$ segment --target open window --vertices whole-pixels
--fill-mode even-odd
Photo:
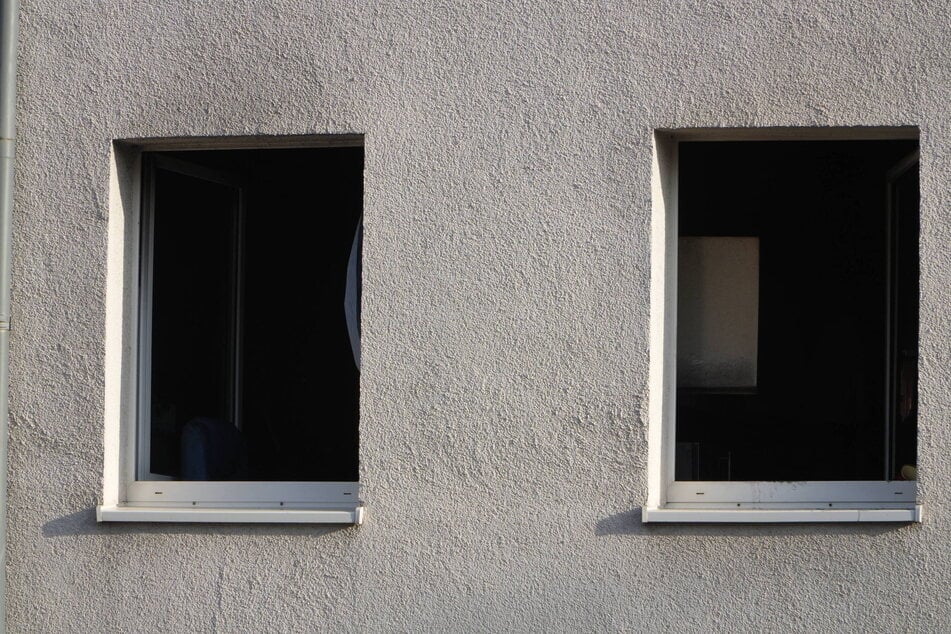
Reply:
[[[663,298],[653,323],[665,332],[655,347],[654,385],[660,389],[653,409],[654,441],[652,496],[644,521],[910,521],[921,517],[916,501],[918,300],[918,141],[906,130],[859,140],[844,132],[836,138],[731,138],[698,133],[660,138],[658,173],[663,247],[659,297]]]
[[[359,522],[363,513],[358,498],[360,321],[362,242],[363,150],[359,143],[335,147],[144,151],[136,153],[140,194],[137,243],[135,363],[134,455],[126,461],[133,476],[119,505],[100,511],[100,519],[162,521],[276,521]]]

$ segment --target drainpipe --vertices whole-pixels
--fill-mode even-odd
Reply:
[[[6,632],[6,588],[5,565],[6,540],[8,413],[8,384],[10,320],[11,215],[13,201],[16,107],[16,76],[19,0],[0,0],[0,632]]]

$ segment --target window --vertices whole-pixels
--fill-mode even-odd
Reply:
[[[658,175],[662,211],[663,269],[654,280],[656,297],[661,299],[653,325],[665,329],[662,340],[655,340],[655,382],[660,394],[651,407],[660,431],[651,435],[663,450],[652,458],[652,498],[644,514],[645,521],[880,521],[921,519],[916,501],[918,301],[918,143],[915,135],[901,129],[857,140],[854,132],[805,140],[773,136],[752,140],[698,133],[660,137]]]
[[[125,428],[134,436],[134,460],[127,460],[131,475],[120,503],[100,510],[101,520],[359,522],[363,514],[358,499],[360,322],[362,240],[363,148],[357,139],[327,147],[193,150],[135,151],[140,190],[136,263],[134,300],[136,361],[125,366],[135,373],[135,408]]]

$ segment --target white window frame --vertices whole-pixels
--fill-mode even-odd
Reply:
[[[97,508],[97,520],[103,522],[201,522],[332,523],[361,524],[365,518],[359,482],[188,482],[160,479],[153,474],[137,473],[137,457],[142,450],[141,427],[144,423],[138,396],[142,377],[140,354],[147,354],[147,348],[139,345],[140,332],[148,326],[140,283],[142,246],[143,152],[202,150],[340,147],[365,147],[362,134],[262,138],[249,137],[160,139],[137,139],[112,143],[106,301],[106,367],[104,439],[105,449],[103,502]]]
[[[660,129],[654,132],[652,175],[648,469],[648,499],[642,510],[642,522],[849,522],[874,521],[921,522],[923,506],[918,503],[916,482],[886,481],[723,482],[676,481],[674,467],[675,456],[678,210],[678,146],[685,141],[864,140],[919,139],[918,129],[914,127],[858,127],[854,128]]]

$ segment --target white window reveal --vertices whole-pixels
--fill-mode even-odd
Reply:
[[[359,432],[359,308],[362,225],[363,149],[358,141],[330,147],[136,151],[141,196],[133,216],[138,220],[135,316],[136,362],[126,366],[136,374],[134,421],[124,421],[135,438],[134,454],[126,458],[129,477],[122,500],[98,509],[101,521],[304,522],[359,522],[362,518],[358,480]]]
[[[917,136],[913,130],[871,131],[868,138],[855,138],[856,131],[807,132],[798,140],[789,130],[756,138],[747,133],[710,132],[658,133],[654,229],[651,490],[643,520],[689,522],[921,521],[921,508],[917,501],[918,207]]]

